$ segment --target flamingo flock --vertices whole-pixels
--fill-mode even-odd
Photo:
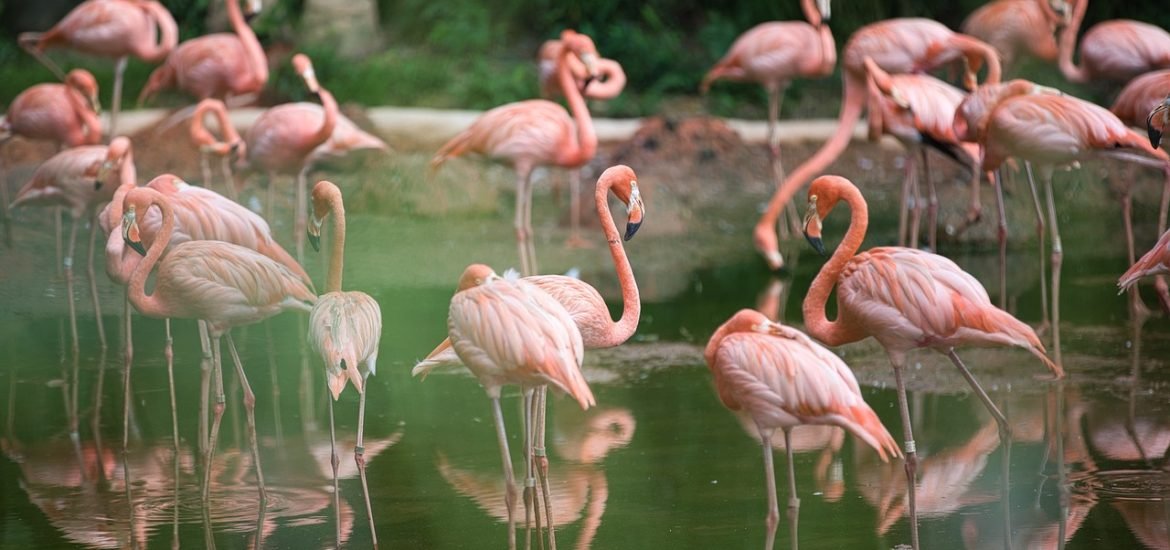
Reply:
[[[1134,315],[1148,315],[1135,286],[1141,278],[1170,274],[1170,156],[1161,148],[1170,113],[1170,33],[1146,23],[1121,19],[1096,24],[1077,41],[1088,0],[995,0],[970,15],[960,34],[929,18],[901,18],[870,23],[846,39],[842,51],[842,106],[833,135],[789,174],[782,169],[778,121],[785,90],[795,78],[827,78],[838,65],[828,0],[799,0],[807,21],[764,22],[744,32],[700,80],[704,95],[717,80],[758,82],[768,93],[767,148],[775,189],[752,234],[753,245],[773,271],[785,267],[777,225],[807,182],[807,213],[797,225],[814,250],[825,254],[823,222],[841,202],[851,210],[848,230],[803,297],[803,332],[752,309],[740,310],[715,329],[703,352],[718,398],[763,446],[767,500],[765,548],[772,549],[779,521],[771,438],[781,429],[788,458],[788,516],[792,547],[798,546],[798,498],[790,431],[805,424],[847,431],[872,448],[883,462],[903,460],[910,545],[919,549],[917,491],[920,471],[905,380],[908,352],[930,348],[948,357],[997,424],[998,441],[987,424],[980,452],[1004,445],[1005,480],[1012,433],[1007,418],[954,350],[964,346],[1019,347],[1034,356],[1048,379],[1063,378],[1060,332],[1061,242],[1053,183],[1053,171],[1104,158],[1164,174],[1157,245],[1139,259],[1126,177],[1122,210],[1130,264],[1117,286],[1130,293]],[[144,317],[167,320],[163,351],[168,367],[175,453],[179,443],[170,318],[198,320],[203,376],[199,399],[202,502],[210,502],[212,467],[225,405],[221,347],[224,336],[240,383],[260,507],[268,505],[252,392],[231,331],[288,312],[307,314],[306,338],[322,360],[329,412],[336,538],[342,544],[342,504],[333,403],[352,384],[359,402],[355,459],[373,545],[378,543],[363,446],[366,400],[383,341],[382,317],[393,310],[366,292],[342,289],[346,232],[344,179],[307,184],[318,161],[359,149],[389,150],[385,142],[345,118],[306,54],[295,54],[290,62],[314,101],[271,106],[241,133],[233,124],[230,109],[255,101],[269,80],[269,58],[248,20],[262,9],[258,0],[225,0],[231,31],[178,42],[176,21],[156,0],[87,0],[47,32],[22,34],[19,43],[62,81],[35,85],[14,98],[0,127],[0,146],[14,138],[52,141],[59,148],[8,203],[4,182],[5,238],[28,227],[9,224],[8,209],[49,205],[68,211],[73,224],[60,260],[68,292],[72,355],[80,354],[73,288],[73,258],[79,229],[91,219],[87,268],[101,347],[106,345],[93,259],[98,227],[106,232],[105,263],[110,280],[126,290],[121,349],[124,362],[123,461],[127,469],[132,358],[131,307]],[[517,548],[517,502],[522,497],[527,548],[534,532],[555,549],[555,516],[546,449],[546,390],[565,393],[584,411],[600,404],[582,367],[589,350],[622,346],[637,333],[643,305],[627,247],[643,223],[647,208],[634,167],[618,164],[601,172],[594,189],[595,209],[621,291],[622,311],[616,322],[597,287],[573,277],[540,273],[533,222],[533,171],[540,166],[570,169],[572,212],[568,245],[590,245],[578,228],[579,170],[602,155],[587,100],[614,99],[628,83],[620,62],[604,58],[590,35],[566,29],[539,50],[542,98],[512,102],[487,111],[432,155],[431,174],[458,157],[475,154],[510,165],[516,176],[514,222],[520,273],[471,262],[460,275],[446,315],[446,338],[412,368],[413,376],[465,366],[486,391],[502,459],[508,547]],[[981,220],[980,183],[985,176],[996,188],[1001,297],[1006,296],[1006,226],[1002,172],[1017,161],[1025,164],[1041,236],[1050,231],[1050,258],[1041,239],[1041,268],[1052,271],[1039,331],[992,303],[982,283],[937,251],[938,201],[928,159],[930,149],[950,158],[970,174],[971,197],[962,229]],[[126,64],[130,56],[158,65],[139,95],[139,105],[172,87],[199,101],[170,117],[185,121],[200,155],[202,186],[191,185],[175,174],[158,174],[139,187],[131,138],[115,133]],[[870,222],[867,198],[857,184],[827,171],[845,150],[864,112],[871,140],[893,135],[909,153],[899,207],[899,245],[861,249]],[[900,447],[867,403],[848,364],[825,346],[844,346],[872,337],[885,349],[893,369],[904,439]],[[1109,109],[1027,80],[1000,81],[1025,55],[1054,64],[1069,82],[1124,86]],[[117,59],[111,125],[103,135],[96,79],[83,68],[64,73],[44,52],[60,47]],[[500,400],[507,386],[518,386],[522,396],[523,492],[518,492]],[[296,174],[292,255],[265,220],[275,218],[277,174]],[[263,217],[236,202],[242,189],[232,168],[267,172],[268,200]],[[305,239],[319,251],[327,218],[332,220],[328,268],[322,295],[303,266]],[[609,205],[611,194],[625,208],[627,225],[621,232]],[[220,160],[224,194],[212,190],[211,157]],[[926,72],[958,68],[959,87]],[[1155,284],[1163,307],[1170,313],[1170,290],[1161,278]],[[921,158],[928,199],[920,198],[916,159]],[[925,250],[918,248],[923,204],[927,204]],[[1043,207],[1032,174],[1034,166],[1045,186]],[[827,303],[836,291],[836,318],[830,321]],[[207,114],[214,116],[219,137],[206,126]],[[1051,346],[1040,339],[1051,328]]]

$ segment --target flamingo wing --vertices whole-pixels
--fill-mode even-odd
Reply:
[[[359,367],[364,365],[370,374],[376,374],[376,361],[382,325],[379,304],[365,292],[331,292],[320,297],[310,313],[309,337],[313,348],[324,360],[335,395],[339,394],[347,379],[353,383],[359,392],[363,391],[364,373],[359,373]],[[334,383],[340,384],[334,389]]]

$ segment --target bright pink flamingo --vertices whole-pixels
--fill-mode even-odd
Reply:
[[[1060,0],[1061,7],[1060,14],[1048,0],[996,0],[983,5],[970,14],[961,25],[962,32],[986,42],[996,50],[1005,71],[1025,54],[1045,62],[1056,62],[1058,55],[1058,45],[1056,39],[1056,29],[1065,23],[1068,7]]]
[[[1132,80],[1123,87],[1110,109],[1117,117],[1130,126],[1139,127],[1149,127],[1155,120],[1155,111],[1164,101],[1170,86],[1170,68],[1146,73]],[[1159,123],[1157,133],[1150,132],[1151,146],[1159,147],[1162,127]],[[1156,112],[1162,113],[1164,109]],[[1162,123],[1163,119],[1156,121]]]
[[[1060,363],[1059,314],[1060,269],[1063,252],[1052,189],[1052,175],[1054,168],[1092,157],[1119,158],[1124,161],[1141,163],[1165,171],[1170,169],[1170,159],[1165,152],[1152,148],[1147,140],[1129,128],[1111,112],[1097,105],[1069,96],[1040,94],[1014,97],[1001,102],[992,113],[986,131],[984,166],[985,170],[995,170],[1010,156],[1016,156],[1038,166],[1045,184],[1047,204],[1047,221],[1052,237],[1051,314],[1056,362]],[[1133,249],[1133,233],[1128,208],[1123,208],[1129,250]],[[1119,148],[1137,149],[1148,157],[1115,151]],[[1129,204],[1128,189],[1124,188],[1123,204]],[[1163,202],[1161,221],[1164,229],[1166,207]],[[1169,176],[1163,186],[1170,186]],[[1163,297],[1165,304],[1170,297]]]
[[[1089,0],[1072,0],[1075,2],[1070,20],[1060,36],[1058,65],[1065,78],[1071,82],[1080,83],[1089,83],[1103,80],[1124,83],[1137,76],[1153,70],[1170,67],[1170,33],[1156,26],[1138,21],[1121,19],[1103,21],[1090,28],[1081,38],[1079,46],[1080,66],[1073,63],[1073,51],[1077,46],[1077,35],[1086,12]]]
[[[720,79],[753,82],[763,85],[768,95],[768,125],[767,140],[776,182],[784,181],[784,173],[780,160],[779,138],[775,130],[784,94],[791,81],[797,78],[822,78],[832,75],[837,59],[836,45],[827,22],[830,16],[830,0],[801,0],[801,6],[807,21],[772,21],[758,24],[738,37],[721,60],[706,73],[700,86],[701,92],[706,94],[712,82]]]
[[[940,23],[928,19],[905,18],[881,21],[864,27],[855,32],[846,44],[841,57],[844,69],[843,87],[844,97],[837,128],[828,141],[812,156],[791,173],[774,194],[753,232],[753,242],[773,270],[783,266],[783,259],[779,251],[775,225],[780,213],[803,184],[822,172],[838,158],[850,141],[853,130],[865,107],[866,81],[865,58],[870,56],[881,70],[891,73],[913,73],[932,69],[961,60],[965,64],[964,85],[969,89],[975,88],[977,71],[986,63],[988,70],[987,83],[999,82],[1001,71],[998,57],[990,46],[974,38],[953,32]]]
[[[766,549],[772,549],[779,516],[772,455],[772,436],[777,428],[783,430],[788,462],[789,499],[788,504],[792,549],[797,547],[797,519],[800,502],[796,492],[791,429],[801,425],[821,424],[840,426],[864,441],[878,452],[882,460],[901,456],[896,443],[873,410],[865,402],[853,373],[838,356],[811,340],[802,332],[769,320],[760,312],[743,308],[717,329],[708,342],[704,354],[706,362],[713,375],[716,391],[723,405],[734,411],[745,410],[753,418],[761,436],[768,496],[767,535]]]
[[[374,547],[377,541],[365,472],[363,444],[366,391],[366,378],[375,372],[382,325],[379,305],[370,295],[359,291],[342,292],[343,261],[345,238],[345,215],[341,191],[330,181],[319,181],[312,191],[314,212],[312,222],[309,228],[309,239],[315,250],[319,248],[320,229],[325,218],[332,213],[334,220],[332,249],[325,294],[321,295],[310,313],[309,336],[313,349],[321,355],[325,363],[327,386],[332,395],[329,404],[335,507],[340,515],[340,491],[338,487],[338,463],[333,418],[333,401],[337,399],[348,381],[352,383],[360,395],[357,442],[353,456],[360,475]],[[341,542],[341,523],[339,515],[336,526],[339,545]]]
[[[160,2],[149,0],[90,0],[80,4],[49,30],[42,33],[22,33],[19,38],[20,45],[65,81],[65,76],[61,69],[45,55],[44,50],[56,47],[69,48],[93,55],[116,58],[110,126],[110,135],[116,135],[117,120],[120,109],[124,73],[130,56],[152,63],[160,61],[170,53],[177,43],[178,37],[177,25],[172,15]]]
[[[1154,247],[1137,261],[1120,277],[1118,285],[1122,291],[1128,290],[1141,278],[1154,275],[1170,273],[1170,231],[1166,231]]]
[[[595,399],[580,371],[583,349],[580,333],[566,309],[539,287],[521,280],[504,280],[483,264],[473,264],[466,269],[460,279],[459,290],[452,299],[448,319],[448,326],[452,346],[460,359],[481,382],[493,404],[493,415],[502,456],[507,493],[505,499],[508,510],[509,548],[515,548],[515,535],[512,521],[515,498],[511,463],[499,400],[502,384],[519,384],[524,395],[526,478],[532,480],[534,389],[550,384],[573,397],[584,410],[595,404]]]
[[[261,114],[245,134],[249,163],[255,168],[265,170],[269,176],[268,198],[270,217],[273,209],[273,191],[277,173],[296,173],[296,196],[295,233],[297,258],[303,258],[307,210],[307,175],[312,166],[311,155],[332,136],[337,122],[338,108],[332,94],[319,85],[310,59],[304,53],[293,56],[292,64],[310,91],[320,99],[324,108],[308,103],[287,103],[270,108]]]
[[[258,322],[287,310],[309,311],[317,296],[293,270],[253,250],[223,241],[190,241],[167,249],[174,232],[176,219],[170,199],[152,188],[138,188],[130,191],[125,197],[122,231],[126,244],[146,256],[136,267],[128,284],[129,299],[140,313],[149,317],[198,319],[206,323],[213,341],[217,401],[204,463],[203,500],[207,502],[209,495],[211,464],[223,411],[223,394],[219,339],[226,334],[233,361],[244,390],[244,403],[248,418],[248,427],[261,501],[265,501],[266,495],[256,435],[254,412],[255,397],[247,380],[230,332],[233,327]],[[139,220],[153,205],[162,211],[162,225],[149,251],[144,248]],[[158,269],[152,294],[146,295],[144,282],[157,263]],[[159,261],[166,250],[166,257]]]
[[[242,104],[253,98],[266,84],[269,74],[267,58],[255,34],[246,21],[261,10],[260,0],[247,0],[248,13],[241,12],[238,0],[225,0],[227,13],[233,32],[204,35],[181,43],[167,56],[166,61],[151,74],[138,99],[140,105],[163,89],[177,87],[198,99],[219,98],[230,104]]]
[[[565,29],[560,37],[564,45],[558,75],[562,91],[566,92],[571,118],[560,105],[547,100],[530,100],[506,104],[486,112],[468,128],[444,144],[430,162],[433,172],[449,159],[473,152],[512,164],[517,174],[517,190],[514,226],[516,231],[522,269],[525,275],[537,274],[535,251],[532,241],[530,173],[538,165],[550,165],[567,168],[579,168],[594,158],[597,148],[597,139],[589,112],[565,57],[576,56],[586,67],[589,75],[596,76],[597,50],[589,36]]]
[[[220,158],[226,193],[234,200],[238,199],[230,166],[234,159],[248,158],[246,144],[232,124],[226,107],[222,101],[212,98],[207,98],[199,102],[196,106],[190,128],[190,136],[199,149],[204,187],[210,188],[212,183],[211,169],[209,163],[209,156],[213,155]],[[215,137],[205,126],[205,119],[208,113],[216,117],[223,139]]]
[[[821,176],[809,188],[809,209],[803,229],[810,243],[822,253],[821,222],[840,201],[845,201],[851,209],[851,221],[845,238],[815,278],[802,306],[807,332],[828,346],[839,346],[872,336],[885,348],[894,368],[904,433],[908,487],[913,487],[917,459],[902,373],[909,350],[926,347],[944,354],[953,362],[999,424],[1004,442],[1009,429],[1003,416],[954,351],[956,345],[1008,345],[1024,348],[1038,357],[1059,379],[1064,371],[1046,356],[1042,343],[1031,328],[991,303],[985,290],[977,280],[945,257],[913,249],[897,247],[876,247],[857,255],[868,225],[868,208],[865,200],[850,180],[837,176]],[[917,519],[913,488],[908,498],[913,546],[918,548]],[[833,287],[837,287],[837,320],[827,320],[825,307]]]

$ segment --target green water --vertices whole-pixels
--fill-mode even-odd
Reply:
[[[176,479],[161,323],[135,316],[128,501],[122,454],[122,387],[118,295],[103,276],[100,283],[110,350],[101,354],[82,275],[78,280],[80,357],[71,357],[62,281],[52,275],[50,224],[36,213],[19,217],[17,247],[5,252],[0,389],[6,395],[0,466],[0,547],[186,547],[325,548],[335,544],[327,409],[319,362],[304,346],[305,318],[290,314],[235,332],[249,380],[257,395],[256,416],[270,502],[260,510],[235,374],[226,363],[227,413],[214,464],[210,507],[199,503],[200,463],[196,450],[200,354],[192,321],[174,322],[180,446]],[[1125,262],[1112,213],[1102,225],[1066,223],[1063,311],[1064,365],[1070,376],[1062,386],[1033,379],[1044,370],[1029,354],[1012,350],[960,350],[1013,426],[1009,480],[1002,479],[1004,449],[986,412],[945,358],[925,351],[914,355],[908,381],[920,457],[920,528],[924,548],[1001,548],[1008,528],[1015,548],[1120,548],[1168,548],[1170,408],[1165,399],[1170,323],[1155,316],[1136,331],[1113,284]],[[749,218],[675,234],[645,233],[628,245],[644,298],[643,319],[634,340],[618,349],[587,353],[585,370],[600,405],[586,413],[559,397],[551,401],[548,435],[554,519],[560,548],[760,548],[764,542],[765,489],[760,447],[743,421],[718,403],[700,352],[710,333],[736,309],[755,306],[772,280],[745,245]],[[488,399],[476,381],[466,374],[437,374],[422,382],[409,376],[410,367],[444,337],[447,301],[463,264],[484,260],[502,269],[515,259],[509,226],[502,216],[449,221],[352,216],[346,287],[370,292],[383,308],[384,329],[377,376],[369,384],[365,440],[371,498],[380,543],[389,548],[497,548],[506,546],[501,468]],[[850,436],[816,427],[795,431],[800,545],[805,548],[890,548],[909,541],[901,463],[885,464]],[[347,391],[336,406],[341,472],[341,526],[347,545],[367,548],[371,539],[353,456],[358,397]],[[894,435],[901,432],[891,371],[880,348],[871,341],[839,349],[862,383],[865,397]],[[582,264],[584,277],[614,298],[616,286],[604,250],[562,251],[563,232],[538,244],[546,272]],[[1008,286],[1013,310],[1030,324],[1039,322],[1040,300],[1035,251],[1026,244],[1013,248]],[[800,300],[823,260],[796,243],[795,268],[778,280],[788,296],[782,317],[798,325]],[[955,250],[951,255],[995,292],[995,253]],[[784,450],[776,449],[781,515],[776,547],[788,546]],[[505,392],[504,410],[514,457],[519,451],[519,395]],[[76,441],[70,436],[70,409],[76,404]],[[826,234],[840,234],[836,219],[826,225]],[[309,257],[310,272],[321,273],[319,260]]]

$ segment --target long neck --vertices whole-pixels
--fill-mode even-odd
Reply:
[[[267,59],[261,46],[254,32],[245,20],[239,6],[239,0],[226,0],[228,17],[233,29],[241,41],[256,80],[262,84],[267,82],[269,73]]]
[[[821,55],[821,64],[819,74],[826,76],[831,75],[836,65],[837,55],[836,44],[830,29],[828,25],[822,23],[818,28],[818,33],[820,41]]]
[[[86,133],[85,140],[82,144],[89,145],[95,145],[100,143],[101,137],[101,125],[100,120],[97,115],[93,111],[82,93],[74,88],[66,86],[66,95],[70,104],[73,109],[79,123],[84,128]]]
[[[641,306],[639,293],[633,271],[622,243],[622,238],[613,220],[608,203],[608,194],[611,183],[596,185],[595,196],[596,207],[617,273],[622,294],[623,308],[621,317],[617,322],[610,325],[606,338],[607,347],[617,346],[629,339],[634,333],[639,323]]]
[[[340,292],[342,287],[344,252],[346,225],[344,206],[339,193],[332,193],[329,199],[329,205],[334,221],[330,265],[327,277],[326,292]]]
[[[822,16],[817,7],[814,0],[801,0],[801,7],[807,21],[814,26],[820,26],[822,22]]]
[[[138,311],[147,316],[159,318],[169,316],[167,309],[156,293],[151,295],[145,295],[145,284],[146,280],[171,240],[175,224],[174,215],[169,201],[161,194],[153,191],[150,206],[158,206],[162,213],[162,226],[155,240],[149,248],[146,255],[136,266],[128,284],[127,295]],[[140,214],[145,217],[146,211]]]
[[[597,139],[590,114],[586,104],[575,82],[567,58],[573,54],[569,48],[565,47],[561,54],[561,59],[557,67],[557,77],[565,96],[577,127],[577,148],[561,159],[562,165],[571,166],[580,166],[592,159],[595,155],[597,150]]]
[[[1071,82],[1084,83],[1088,81],[1089,77],[1084,67],[1075,65],[1073,61],[1074,50],[1076,46],[1077,36],[1087,8],[1088,0],[1075,0],[1073,11],[1069,24],[1065,27],[1060,37],[1058,61],[1058,65],[1065,78]]]
[[[853,258],[863,241],[867,230],[868,220],[868,211],[867,206],[859,191],[854,187],[842,188],[842,199],[849,204],[851,211],[851,222],[844,238],[831,257],[821,269],[806,295],[802,308],[807,332],[827,345],[834,346],[856,341],[867,336],[840,321],[840,312],[836,321],[828,321],[826,314],[826,305],[831,293],[847,263]]]
[[[338,116],[338,106],[333,96],[326,89],[321,89],[319,95],[324,112],[322,124],[314,134],[312,141],[315,147],[326,141],[332,136]]]
[[[157,62],[166,57],[177,44],[178,40],[178,31],[176,22],[168,10],[157,1],[147,1],[140,4],[143,9],[150,15],[159,29],[159,39],[157,43],[151,44],[145,49],[136,54],[148,62]]]
[[[132,149],[125,152],[119,167],[119,189],[132,189],[137,185],[136,168],[133,156]]]

